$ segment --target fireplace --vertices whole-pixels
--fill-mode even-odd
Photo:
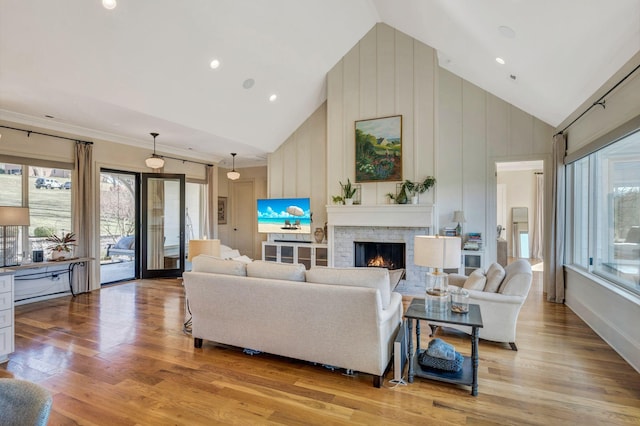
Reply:
[[[401,242],[396,243],[380,242],[364,242],[354,241],[354,266],[359,267],[383,267],[390,270],[405,269],[405,243]]]

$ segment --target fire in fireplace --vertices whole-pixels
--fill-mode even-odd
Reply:
[[[354,254],[355,252],[354,266],[359,267],[383,267],[392,270],[405,268],[405,243],[369,242],[354,242]]]

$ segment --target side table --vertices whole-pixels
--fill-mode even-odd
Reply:
[[[409,355],[409,367],[408,380],[411,384],[416,376],[454,384],[461,384],[471,386],[471,395],[478,396],[478,383],[477,376],[479,360],[478,353],[479,328],[483,327],[482,319],[479,305],[470,303],[468,314],[453,313],[449,309],[441,313],[427,312],[424,299],[414,298],[411,302],[404,316],[408,319]],[[420,354],[425,351],[420,349],[420,320],[432,321],[447,324],[470,326],[472,330],[471,337],[472,352],[471,357],[464,356],[464,362],[461,370],[457,372],[450,372],[421,366],[418,362]],[[416,347],[415,351],[413,345],[413,335],[412,328],[415,319]]]

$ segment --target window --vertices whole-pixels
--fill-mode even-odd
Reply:
[[[29,206],[30,220],[30,225],[26,234],[20,240],[19,259],[27,258],[33,249],[46,249],[45,238],[52,233],[60,234],[72,231],[71,208],[71,170],[67,169],[5,163],[0,163],[0,184],[2,188],[0,192],[0,205],[21,206]]]
[[[567,257],[569,264],[585,268],[589,271],[622,287],[640,294],[640,131],[637,131],[574,162],[569,166],[568,193],[570,206],[568,221],[570,232]]]

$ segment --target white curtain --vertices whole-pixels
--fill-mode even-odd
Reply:
[[[147,269],[152,270],[165,269],[164,260],[164,213],[165,207],[164,184],[164,180],[152,178],[148,180],[148,221],[149,225],[147,246],[148,250],[148,255],[147,259],[148,265]]]
[[[534,208],[534,212],[532,236],[532,253],[531,257],[537,259],[543,259],[543,231],[544,191],[544,177],[542,173],[537,173],[535,176],[535,185],[536,191],[535,195],[536,199],[536,203]]]
[[[94,185],[94,174],[92,156],[92,144],[83,142],[77,142],[75,148],[75,163],[74,167],[76,176],[72,186],[74,203],[73,204],[73,228],[76,235],[77,244],[74,256],[79,257],[92,257],[92,251],[93,243],[91,239],[96,214],[92,197]],[[91,290],[90,280],[92,262],[86,262],[84,267],[79,267],[74,269],[73,280],[72,286],[75,293],[87,292]]]
[[[206,237],[210,239],[216,237],[217,232],[216,228],[217,210],[217,192],[215,174],[217,170],[215,166],[207,166],[206,171],[206,192],[203,205],[204,215],[204,219],[203,232]]]
[[[566,190],[565,185],[565,172],[564,159],[566,155],[567,143],[565,135],[561,134],[554,135],[553,145],[552,172],[551,178],[552,180],[550,199],[551,199],[552,217],[549,226],[549,233],[547,255],[545,261],[544,274],[544,286],[548,301],[559,303],[564,303],[565,293],[564,274],[563,263],[565,228],[565,194]]]

